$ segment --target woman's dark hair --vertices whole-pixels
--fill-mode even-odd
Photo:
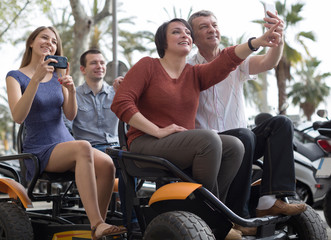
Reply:
[[[190,30],[192,39],[193,41],[192,29],[191,27],[186,20],[179,18],[175,18],[171,20],[162,24],[157,30],[155,36],[155,42],[158,54],[160,58],[163,58],[165,54],[165,49],[167,49],[167,39],[166,35],[169,24],[173,22],[179,22],[183,23],[186,27],[186,28]]]

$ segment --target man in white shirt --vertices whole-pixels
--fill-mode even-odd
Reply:
[[[242,217],[249,217],[247,206],[250,190],[252,163],[264,155],[264,160],[262,181],[260,197],[255,216],[286,214],[284,215],[297,215],[306,209],[306,204],[288,204],[280,200],[280,197],[295,195],[295,177],[292,141],[293,135],[293,127],[291,121],[283,116],[272,117],[251,131],[247,129],[244,105],[243,84],[246,80],[251,79],[250,75],[266,71],[276,66],[281,58],[284,44],[282,39],[278,47],[270,48],[265,55],[255,55],[248,58],[224,80],[200,94],[199,107],[196,119],[196,128],[211,129],[226,134],[236,136],[244,143],[245,153],[242,164],[230,188],[226,202],[227,206]],[[207,63],[213,60],[220,53],[219,44],[221,38],[215,15],[211,12],[203,10],[192,14],[188,22],[193,30],[194,42],[198,48],[198,53],[188,60],[191,65]],[[276,31],[283,35],[284,24],[277,15],[271,13],[269,18],[263,19],[267,22],[263,25],[268,28],[279,21],[281,22]],[[255,38],[250,38],[248,45],[253,52],[257,50],[254,46]],[[243,231],[244,235],[249,235],[249,231],[245,234],[245,229],[237,228]]]

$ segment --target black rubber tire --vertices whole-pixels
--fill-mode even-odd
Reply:
[[[301,214],[291,217],[287,223],[288,239],[311,240],[326,240],[328,239],[326,227],[320,216],[311,206],[307,205],[307,210]]]
[[[189,212],[181,211],[173,211],[161,214],[154,218],[148,225],[144,234],[144,240],[198,240],[215,240],[215,237],[208,225],[201,218],[194,214]]]
[[[328,225],[331,227],[331,190],[329,190],[324,199],[323,204],[323,210],[324,216]]]
[[[5,202],[0,202],[0,240],[32,240],[34,239],[32,226],[27,215],[25,211],[15,203]]]

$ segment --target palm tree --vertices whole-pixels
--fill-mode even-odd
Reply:
[[[278,91],[278,107],[280,111],[281,106],[285,103],[287,99],[286,88],[286,80],[291,80],[292,78],[290,71],[291,67],[302,61],[303,57],[301,53],[297,50],[290,46],[288,39],[288,35],[284,34],[284,50],[283,55],[277,67],[275,68],[277,81]],[[279,1],[275,3],[278,14],[281,16],[285,23],[285,27],[284,32],[290,28],[295,26],[303,19],[300,14],[305,4],[298,3],[291,5],[290,9],[287,9],[286,0],[284,0],[284,4]],[[304,39],[309,39],[315,41],[314,34],[310,31],[308,32],[300,32],[295,35],[295,39],[305,50],[307,55],[310,56],[309,52],[304,42]]]
[[[119,61],[119,69],[121,68],[121,66],[127,70],[128,68],[132,67],[134,63],[133,56],[136,52],[142,53],[146,53],[149,55],[156,51],[153,45],[149,44],[154,42],[154,35],[151,31],[146,31],[130,32],[126,30],[122,30],[126,28],[121,26],[125,24],[128,25],[135,25],[135,17],[131,17],[123,18],[118,20],[118,27],[119,25],[118,34],[119,39],[118,42],[119,50],[123,55],[129,66],[127,67],[123,62]],[[91,35],[90,48],[94,48],[94,47],[102,49],[105,48],[111,51],[112,49],[112,44],[109,44],[109,39],[112,39],[112,18],[108,17],[98,24],[94,26],[94,30]],[[107,75],[106,79],[110,84],[113,80],[109,70],[107,71]],[[92,11],[96,13],[96,10]],[[119,73],[122,71],[120,69]],[[96,0],[93,1],[97,2]],[[112,64],[112,62],[109,63]]]
[[[299,106],[303,110],[304,114],[310,122],[312,115],[315,111],[318,106],[329,94],[330,87],[327,86],[324,79],[331,76],[331,72],[319,74],[315,72],[320,63],[316,58],[313,58],[305,61],[302,65],[301,69],[296,72],[300,80],[292,85],[292,90],[288,94],[289,97],[292,97],[292,103]]]
[[[168,15],[169,19],[174,18],[178,18],[189,19],[189,18],[191,14],[193,9],[192,8],[191,6],[188,12],[186,17],[183,16],[183,14],[182,9],[177,10],[175,6],[173,6],[172,9],[173,14],[172,16],[166,8],[163,8],[163,9],[166,13]]]
[[[134,17],[130,16],[122,19],[118,19],[119,31],[119,40],[118,45],[122,48],[118,51],[121,51],[131,67],[133,64],[132,56],[135,51],[151,54],[153,47],[149,48],[149,42],[154,41],[154,34],[148,31],[130,32],[121,29],[120,25],[126,24],[135,25]],[[73,16],[71,9],[67,7],[60,9],[53,9],[49,12],[48,17],[51,21],[53,26],[57,28],[61,35],[63,45],[64,53],[71,62],[74,58],[74,47],[75,43],[73,37],[74,33]],[[109,39],[112,39],[112,16],[105,16],[102,20],[94,22],[91,26],[91,30],[89,33],[88,48],[97,48],[112,51],[112,44],[109,43]],[[96,19],[101,12],[103,1],[97,0],[93,0],[91,6],[91,19]],[[118,11],[121,11],[120,8],[122,4],[118,3]],[[75,80],[75,84],[79,85],[81,81]],[[74,69],[70,72],[73,74]],[[80,76],[80,71],[77,72]],[[86,49],[80,50],[85,51]]]
[[[57,29],[61,36],[62,41],[63,53],[64,55],[68,57],[68,58],[70,62],[73,57],[73,47],[74,43],[73,38],[73,26],[72,19],[73,17],[70,9],[66,7],[64,7],[59,9],[55,9],[51,8],[49,12],[46,14],[47,18],[51,21],[52,25],[53,26]]]
[[[122,39],[118,42],[122,49],[123,54],[128,62],[129,63],[129,67],[132,67],[134,63],[133,60],[133,56],[135,51],[137,51],[141,53],[146,52],[150,55],[156,51],[155,47],[153,47],[153,44],[150,48],[149,45],[154,42],[154,35],[152,32],[148,31],[141,31],[134,33],[132,33],[125,31],[120,30],[120,35]]]

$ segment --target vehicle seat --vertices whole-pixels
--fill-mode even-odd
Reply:
[[[53,173],[44,171],[40,174],[39,168],[40,164],[38,159],[35,155],[27,153],[23,153],[23,143],[25,135],[25,129],[24,123],[20,125],[19,130],[17,136],[17,144],[18,158],[20,162],[20,170],[21,184],[27,188],[27,192],[29,197],[32,201],[39,201],[52,202],[52,217],[57,218],[62,221],[58,216],[60,216],[62,208],[66,206],[71,206],[75,203],[81,205],[80,200],[75,184],[75,176],[74,172],[68,171],[64,173]],[[29,182],[26,181],[26,170],[24,162],[25,158],[29,158],[33,160],[35,165],[35,173],[31,181]],[[59,184],[64,187],[64,189],[56,192],[52,191],[52,186],[55,184]]]
[[[106,153],[110,155],[112,158],[117,160],[122,174],[124,183],[126,188],[125,192],[126,198],[126,205],[127,227],[130,235],[132,209],[135,209],[142,233],[146,230],[146,225],[141,226],[141,223],[146,221],[143,219],[138,219],[143,215],[138,211],[142,211],[140,207],[148,204],[148,196],[137,196],[137,192],[144,182],[148,181],[155,183],[155,187],[156,189],[165,184],[176,181],[182,181],[195,182],[191,177],[164,158],[140,154],[132,153],[128,151],[127,138],[126,134],[130,126],[123,121],[119,121],[118,128],[118,134],[120,147],[111,147],[106,149]],[[137,161],[144,163],[153,164],[153,167],[138,167],[135,162]],[[138,180],[138,184],[134,183],[136,178]]]

